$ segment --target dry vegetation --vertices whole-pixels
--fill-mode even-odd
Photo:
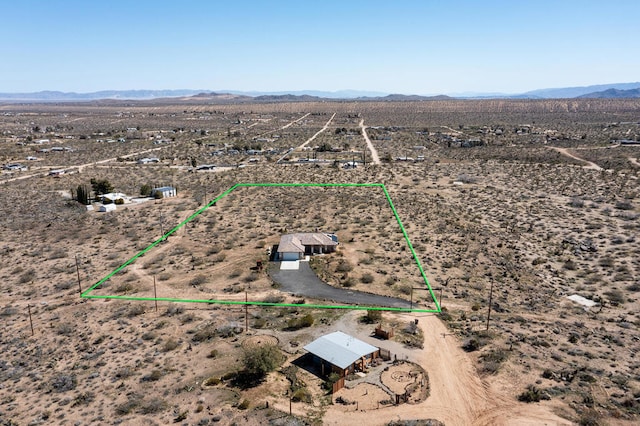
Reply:
[[[294,373],[286,367],[304,352],[301,348],[321,333],[338,329],[368,334],[371,330],[344,312],[288,308],[249,308],[214,305],[176,304],[146,302],[79,299],[76,269],[77,256],[83,288],[97,281],[236,182],[383,182],[386,186],[436,294],[443,294],[441,319],[473,361],[482,380],[519,404],[540,400],[560,416],[580,424],[633,424],[640,417],[640,313],[640,164],[640,146],[618,146],[611,140],[638,139],[640,102],[629,100],[577,101],[451,101],[380,103],[306,103],[238,105],[165,104],[0,105],[0,162],[28,164],[29,171],[2,172],[0,215],[1,295],[0,424],[112,422],[259,424],[286,420],[289,396],[297,391],[296,414],[300,422],[319,423],[331,407],[319,380],[302,369]],[[420,276],[383,196],[367,188],[243,188],[222,199],[95,291],[99,294],[153,296],[153,277],[160,297],[245,300],[311,303],[277,291],[266,273],[251,269],[284,232],[324,230],[337,233],[341,243],[337,254],[314,259],[316,273],[331,285],[407,298],[411,287],[420,285]],[[92,178],[109,180],[118,191],[137,196],[143,184],[177,186],[178,197],[123,207],[111,213],[86,212],[68,193]],[[287,361],[252,386],[241,383],[246,321],[251,336],[272,336]],[[344,171],[338,161],[361,160],[365,145],[359,126],[362,119],[384,164]],[[311,150],[292,151],[288,164],[275,163],[287,150],[301,145],[324,127],[335,112],[327,128],[310,143]],[[242,165],[217,172],[188,172],[194,164]],[[589,309],[566,298],[577,294],[598,303]],[[408,333],[397,333],[396,342],[419,346]],[[45,175],[56,167],[74,172],[55,179]],[[493,282],[490,330],[485,331],[490,287]],[[404,328],[396,316],[385,313],[382,322]],[[140,165],[135,160],[147,156],[159,157],[160,163]],[[36,153],[55,146],[69,147],[71,151]],[[296,163],[296,158],[317,158],[328,162]],[[382,408],[373,422],[389,422]],[[575,159],[549,147],[566,148]],[[588,160],[604,170],[583,167]],[[424,161],[395,161],[400,156]],[[31,335],[28,305],[35,329]],[[436,366],[422,365],[429,375]]]

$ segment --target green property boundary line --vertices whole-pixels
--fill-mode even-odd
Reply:
[[[81,298],[94,299],[111,299],[149,301],[160,301],[190,303],[199,303],[233,305],[247,305],[315,308],[326,309],[371,310],[407,312],[441,313],[441,307],[430,284],[419,259],[411,243],[405,228],[392,201],[389,193],[385,185],[381,183],[237,183],[219,195],[155,241],[132,257],[85,291],[81,293]],[[148,252],[167,238],[217,202],[235,190],[244,187],[364,187],[381,188],[401,230],[412,255],[420,272],[422,278],[437,309],[423,309],[346,305],[297,304],[250,301],[243,301],[213,300],[142,297],[110,295],[95,295],[90,293],[136,260]]]

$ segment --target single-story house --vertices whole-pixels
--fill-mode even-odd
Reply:
[[[277,252],[277,259],[284,261],[293,261],[302,259],[305,254],[321,254],[334,252],[338,244],[337,237],[335,234],[318,233],[295,233],[293,234],[286,234],[281,237]]]
[[[105,194],[102,194],[100,197],[102,202],[106,204],[112,203],[116,203],[118,199],[119,200],[122,200],[121,204],[122,203],[130,201],[128,196],[126,194],[122,193],[109,193]]]
[[[151,195],[152,197],[161,198],[174,197],[177,195],[177,191],[175,187],[169,186],[163,186],[165,187],[161,187],[153,188],[151,191]],[[162,194],[162,196],[158,195],[155,194]]]
[[[340,331],[338,331],[322,336],[305,346],[304,349],[312,354],[315,363],[319,364],[321,374],[325,376],[334,372],[343,377],[356,371],[364,371],[371,361],[380,355],[379,348],[369,344],[354,337]]]

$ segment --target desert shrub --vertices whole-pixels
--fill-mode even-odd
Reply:
[[[218,350],[216,349],[212,349],[207,356],[209,358],[216,358],[219,354]]]
[[[410,284],[399,284],[396,286],[396,290],[400,293],[406,295],[410,295],[412,291],[412,288]]]
[[[480,357],[483,361],[482,371],[486,373],[493,374],[497,373],[499,369],[503,362],[507,360],[508,356],[508,352],[502,349],[494,349],[481,355]]]
[[[75,375],[60,374],[53,377],[51,384],[52,387],[55,392],[64,392],[72,390],[76,388],[77,384],[77,379]]]
[[[207,276],[203,274],[199,274],[191,280],[189,284],[194,287],[204,284],[208,281],[208,277]]]
[[[185,311],[183,306],[172,303],[170,303],[167,307],[165,314],[167,316],[171,316],[178,315]]]
[[[193,342],[201,342],[206,341],[216,336],[216,329],[214,324],[208,324],[203,327],[198,329],[194,334],[192,338]]]
[[[577,197],[573,197],[569,204],[572,207],[576,208],[580,208],[584,207],[585,203],[583,199]]]
[[[217,328],[216,333],[221,337],[226,338],[235,336],[243,332],[243,328],[236,325],[228,324]]]
[[[258,280],[259,276],[260,275],[255,272],[251,272],[251,273],[244,277],[243,280],[244,282],[249,283]]]
[[[578,421],[578,425],[583,426],[598,426],[602,425],[601,420],[601,415],[597,411],[592,409],[588,409],[583,412],[582,413]]]
[[[634,292],[639,292],[640,290],[640,282],[635,282],[637,283],[632,284],[625,288],[629,291]]]
[[[307,314],[302,317],[296,318],[291,318],[287,323],[287,330],[297,330],[303,328],[309,327],[314,324],[314,319],[311,314]]]
[[[373,275],[369,273],[366,273],[362,275],[361,280],[362,283],[369,284],[373,282],[374,280],[374,279]]]
[[[612,304],[615,306],[616,305],[623,304],[625,301],[625,297],[623,292],[619,290],[615,289],[614,289],[604,292],[604,293]]]
[[[254,320],[253,327],[253,328],[257,329],[261,329],[265,327],[267,324],[267,323],[266,319],[262,318],[257,318]]]
[[[170,338],[166,341],[165,342],[163,346],[163,351],[168,352],[176,349],[177,347],[178,349],[179,343],[175,340]]]
[[[242,273],[242,271],[238,269],[237,269],[233,271],[228,275],[229,280],[230,279],[231,279],[239,277]]]
[[[68,323],[62,323],[57,326],[56,330],[57,334],[61,335],[68,336],[72,334],[74,330],[74,326],[72,324]]]
[[[36,273],[35,269],[31,268],[25,272],[19,277],[18,282],[20,284],[24,284],[35,280],[36,278]]]
[[[115,288],[115,291],[119,293],[124,293],[131,292],[133,289],[134,291],[134,286],[130,283],[124,283],[122,284],[121,284]]]
[[[243,360],[244,372],[262,379],[268,372],[273,371],[279,367],[285,359],[279,348],[275,345],[264,345],[245,349],[243,355]]]
[[[0,316],[5,317],[11,316],[17,314],[18,312],[18,308],[11,306],[6,306],[0,310]]]
[[[614,260],[612,257],[608,256],[601,258],[599,261],[600,266],[607,268],[610,268],[614,266]]]
[[[527,389],[517,397],[519,401],[529,403],[534,402],[538,402],[542,400],[548,400],[551,398],[547,394],[543,392],[534,385],[528,385]]]
[[[130,367],[129,366],[125,366],[116,370],[114,377],[117,379],[125,379],[132,376],[134,374],[134,370]]]
[[[245,410],[249,408],[250,404],[250,402],[248,399],[244,399],[240,404],[238,404],[237,408],[241,410]]]
[[[347,287],[348,288],[352,287],[355,285],[355,281],[352,277],[348,277],[341,282],[341,283],[343,287]]]
[[[325,381],[322,385],[323,388],[328,391],[332,391],[333,387],[333,386],[340,378],[340,377],[337,373],[333,372],[329,374],[329,375]]]
[[[216,386],[221,383],[221,379],[218,377],[209,377],[203,381],[203,385],[208,386]]]
[[[66,258],[68,255],[67,251],[63,249],[56,249],[49,255],[49,259],[52,260]]]
[[[130,413],[139,406],[143,402],[143,398],[140,394],[134,393],[130,393],[132,394],[128,394],[128,400],[116,406],[115,410],[116,414],[121,415],[125,415]]]
[[[379,310],[367,310],[367,314],[362,317],[362,322],[369,324],[377,323],[381,321],[382,319],[382,312]]]
[[[134,304],[136,305],[131,306],[127,313],[127,317],[131,318],[145,313],[145,308],[143,305],[139,304]]]
[[[81,393],[75,397],[72,405],[70,406],[74,407],[83,405],[87,405],[95,399],[95,395],[92,391],[89,391]]]
[[[616,209],[623,210],[633,210],[633,205],[630,201],[624,200],[616,202],[615,207]]]
[[[336,271],[342,273],[351,271],[353,268],[353,267],[350,263],[346,261],[341,261],[336,268]]]
[[[142,414],[151,414],[158,413],[165,410],[167,407],[167,403],[163,400],[155,397],[151,399],[142,403],[137,411]]]
[[[296,402],[300,402],[311,403],[313,399],[311,393],[305,388],[299,388],[293,393],[291,397],[292,401]]]
[[[154,369],[148,374],[143,376],[141,379],[142,382],[150,382],[157,381],[161,378],[163,374],[161,370]]]
[[[463,350],[467,352],[473,352],[479,350],[481,346],[480,341],[476,338],[469,338],[462,346]]]
[[[218,254],[222,249],[222,247],[218,245],[213,245],[208,249],[207,254],[207,255],[211,255]]]

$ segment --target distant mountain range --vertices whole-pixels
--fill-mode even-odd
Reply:
[[[345,90],[333,92],[308,90],[309,91],[273,92],[246,92],[230,90],[217,91],[184,89],[176,90],[110,90],[87,93],[44,91],[28,93],[0,93],[0,101],[11,102],[77,102],[101,100],[127,100],[136,101],[168,98],[183,101],[208,99],[212,101],[231,102],[278,102],[336,100],[391,101],[410,101],[456,99],[544,99],[567,98],[640,98],[640,82],[596,85],[580,87],[556,88],[535,90],[520,94],[482,93],[428,96],[397,94],[378,92],[351,90]]]

